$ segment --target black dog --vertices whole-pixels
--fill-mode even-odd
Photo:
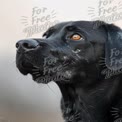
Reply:
[[[16,63],[18,68],[22,74],[27,75],[28,73],[31,74],[34,80],[39,83],[47,83],[53,80],[58,85],[61,91],[63,97],[61,101],[61,107],[63,114],[64,119],[68,122],[122,122],[122,60],[122,33],[121,29],[112,24],[108,24],[100,21],[72,21],[70,22],[66,22],[60,23],[50,28],[44,34],[42,39],[31,39],[21,40],[16,44],[17,50]]]

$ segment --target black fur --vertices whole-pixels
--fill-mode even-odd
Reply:
[[[108,24],[100,21],[72,21],[70,22],[66,22],[60,23],[52,27],[44,33],[44,39],[28,39],[19,41],[16,45],[18,49],[17,52],[17,56],[16,60],[17,66],[21,73],[25,75],[29,73],[32,75],[34,80],[39,83],[42,83],[42,82],[41,77],[52,76],[57,76],[59,72],[67,75],[62,79],[56,79],[55,82],[59,87],[61,91],[62,95],[61,106],[63,116],[66,122],[119,122],[122,117],[122,30],[118,27],[112,24]],[[53,68],[57,67],[61,65],[62,69],[59,71],[55,70],[55,72],[46,72],[44,75],[44,62],[47,57],[50,59],[56,59],[55,63],[47,66],[49,69],[53,67]],[[71,36],[74,34],[78,34],[81,35],[81,39],[77,41],[72,40]],[[116,55],[111,51],[119,51]],[[43,82],[43,83],[47,83],[51,81],[50,80]],[[64,67],[64,61],[67,64]],[[37,75],[35,71],[39,71]]]

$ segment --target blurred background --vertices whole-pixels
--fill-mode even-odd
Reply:
[[[32,80],[30,75],[24,76],[20,73],[16,67],[15,60],[16,52],[15,43],[20,39],[36,37],[41,37],[44,31],[49,27],[59,22],[65,21],[78,20],[94,20],[98,19],[103,20],[109,23],[113,23],[121,27],[122,27],[122,4],[121,0],[71,0],[63,0],[59,1],[53,0],[10,0],[12,1],[6,0],[0,0],[0,122],[63,122],[63,121],[60,109],[60,104],[61,94],[59,89],[53,81],[47,85],[37,84]]]

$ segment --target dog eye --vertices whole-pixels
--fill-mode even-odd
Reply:
[[[79,34],[74,34],[69,38],[75,41],[82,40],[84,38]]]

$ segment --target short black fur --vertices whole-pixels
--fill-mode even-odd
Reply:
[[[54,65],[49,65],[48,68],[62,66],[62,70],[60,70],[61,74],[66,74],[65,78],[58,81],[58,79],[54,81],[60,89],[62,94],[61,107],[64,119],[67,122],[119,122],[119,119],[122,119],[122,30],[118,27],[112,24],[108,24],[104,22],[98,21],[72,21],[60,23],[52,27],[43,34],[45,38],[41,39],[32,39],[20,40],[16,45],[18,49],[17,51],[16,62],[18,68],[22,74],[27,75],[28,73],[32,75],[33,78],[36,82],[41,83],[40,77],[52,76],[56,76],[58,71],[52,72],[46,72],[44,75],[44,66],[43,68],[45,58],[54,59],[56,58],[56,61]],[[72,40],[72,34],[79,34],[82,38],[77,41]],[[115,56],[115,51],[120,51]],[[65,62],[67,64],[65,68],[63,64]],[[47,83],[51,81],[49,80],[42,83]],[[37,75],[35,71],[39,73]]]

